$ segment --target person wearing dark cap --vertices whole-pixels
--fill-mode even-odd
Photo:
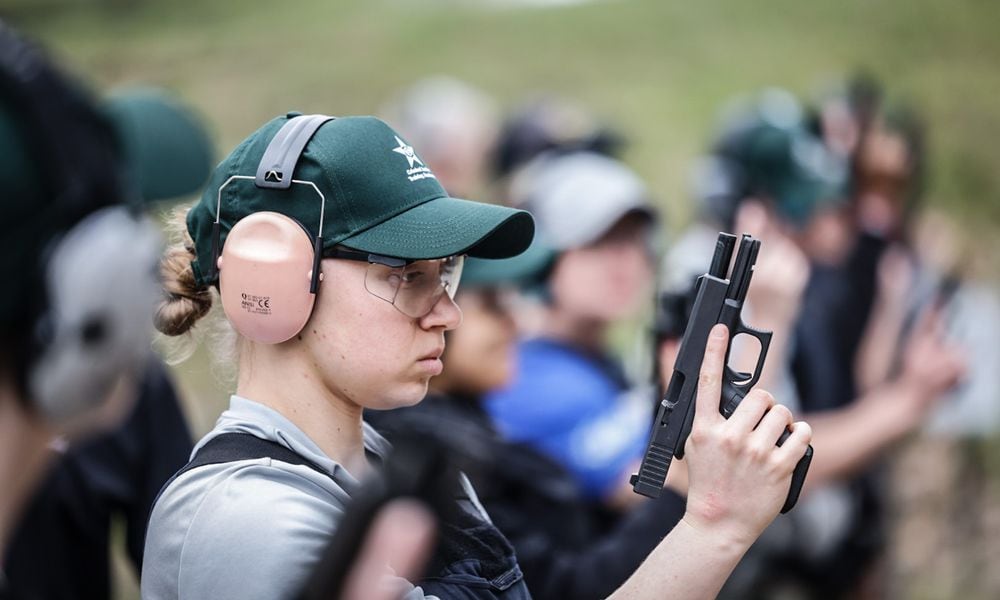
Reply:
[[[502,125],[493,158],[493,171],[496,178],[503,179],[514,174],[543,153],[560,153],[591,152],[617,158],[626,141],[619,132],[605,123],[601,122],[583,106],[566,98],[551,94],[540,94],[527,99],[514,109]]]
[[[198,443],[191,462],[164,487],[153,509],[146,542],[142,587],[145,598],[281,598],[297,594],[352,496],[388,449],[387,441],[362,421],[362,410],[407,407],[423,399],[430,379],[442,372],[445,334],[458,326],[462,316],[453,299],[466,257],[503,258],[523,253],[532,240],[535,225],[527,212],[450,198],[406,140],[377,118],[290,114],[270,121],[248,137],[218,166],[202,198],[187,214],[188,240],[168,250],[162,269],[172,295],[158,308],[157,327],[173,335],[184,334],[203,315],[217,285],[226,318],[239,335],[239,373],[236,391],[214,430]],[[706,408],[718,402],[727,333],[719,327],[709,341],[698,413],[687,452],[691,478],[686,516],[617,592],[625,598],[658,598],[669,583],[682,597],[712,596],[749,543],[777,513],[790,485],[791,473],[811,437],[807,424],[797,423],[764,392],[751,393],[731,421]],[[442,596],[523,598],[529,596],[515,558],[484,563],[485,556],[504,555],[503,536],[489,520],[465,477],[456,503],[464,522],[474,521],[491,544],[470,547],[444,568],[465,574],[459,589],[450,589],[433,576],[424,585],[441,584]],[[774,441],[789,426],[794,432],[780,449]],[[408,585],[406,597],[425,597],[425,589]]]
[[[5,285],[0,301],[0,474],[0,565],[11,568],[10,590],[5,577],[0,577],[0,593],[21,594],[18,545],[9,546],[34,488],[59,454],[54,449],[113,428],[129,413],[137,392],[136,385],[151,360],[151,315],[158,293],[153,275],[161,244],[158,229],[143,213],[143,201],[190,192],[208,175],[208,145],[199,124],[172,100],[145,92],[123,95],[98,106],[81,86],[51,64],[41,49],[0,21],[0,183],[4,190],[0,204],[0,273]],[[161,159],[176,152],[185,156],[175,162]]]
[[[727,114],[707,166],[696,179],[696,195],[706,211],[705,222],[694,225],[669,253],[664,272],[682,294],[689,287],[695,266],[685,263],[707,254],[696,249],[706,239],[705,232],[719,227],[750,231],[764,241],[746,307],[755,325],[775,332],[762,382],[782,392],[815,426],[816,454],[799,508],[766,531],[722,592],[725,597],[768,597],[775,585],[787,585],[792,573],[800,577],[795,583],[828,593],[847,593],[870,558],[881,534],[870,516],[873,479],[864,475],[888,446],[916,427],[940,395],[955,384],[963,369],[961,356],[928,327],[908,342],[898,375],[857,398],[849,398],[837,407],[819,405],[807,377],[819,373],[825,382],[824,393],[843,389],[848,380],[833,367],[838,361],[837,333],[823,315],[834,298],[815,261],[818,221],[843,208],[847,174],[804,126],[803,113],[796,99],[785,91],[769,90],[739,104]],[[812,371],[803,374],[803,361]],[[802,329],[812,330],[804,339]]]

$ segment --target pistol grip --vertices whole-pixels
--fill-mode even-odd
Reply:
[[[790,511],[796,504],[800,495],[811,461],[813,454],[813,448],[809,444],[804,454],[797,463],[792,475],[789,492],[785,502],[780,512],[784,514]],[[786,429],[779,439],[777,445],[780,446],[787,440],[791,432]]]

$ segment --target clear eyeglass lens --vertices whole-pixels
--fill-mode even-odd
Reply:
[[[402,313],[414,318],[420,318],[429,313],[445,292],[453,299],[460,280],[464,259],[463,255],[440,259],[416,261],[403,267],[391,267],[375,263],[369,264],[365,281],[366,290],[373,295],[392,304]]]

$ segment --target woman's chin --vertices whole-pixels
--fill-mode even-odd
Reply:
[[[429,377],[419,382],[408,385],[405,389],[399,391],[391,397],[385,398],[375,405],[368,407],[377,410],[389,410],[414,406],[424,399],[427,394]]]

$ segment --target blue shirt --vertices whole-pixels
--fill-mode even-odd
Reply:
[[[571,472],[586,495],[595,498],[603,497],[627,480],[627,469],[642,457],[649,431],[651,411],[648,400],[637,390],[629,390],[607,360],[553,340],[536,339],[521,342],[518,346],[518,371],[509,386],[488,395],[484,405],[500,432],[510,440],[529,444],[562,464]]]

